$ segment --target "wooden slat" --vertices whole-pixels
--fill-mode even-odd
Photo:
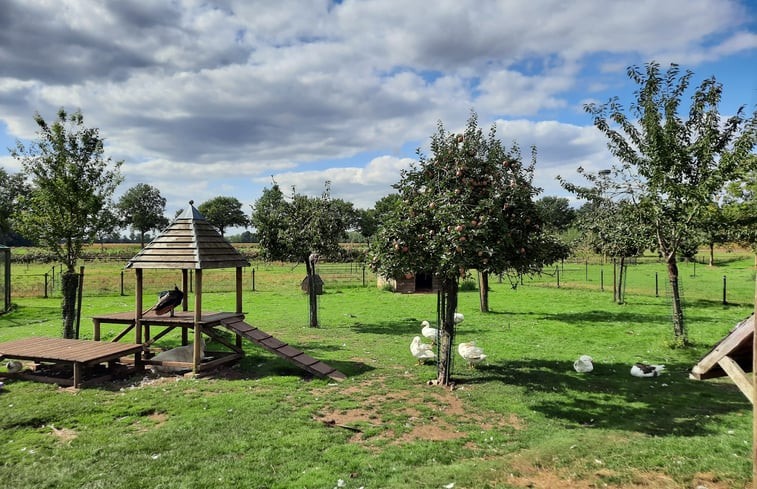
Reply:
[[[753,394],[754,390],[751,376],[748,376],[735,360],[728,356],[724,356],[718,363],[728,375],[750,402],[754,404]]]
[[[260,330],[249,325],[240,319],[230,318],[220,321],[223,325],[240,336],[249,340],[258,345],[263,347],[303,369],[317,375],[339,381],[346,379],[345,375],[329,365],[314,358]]]

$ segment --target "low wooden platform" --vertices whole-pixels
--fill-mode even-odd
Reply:
[[[23,339],[0,343],[0,354],[3,358],[70,365],[74,368],[72,378],[47,377],[25,372],[4,374],[8,377],[26,378],[37,381],[57,383],[61,385],[72,385],[76,387],[105,380],[114,374],[115,361],[124,356],[140,353],[143,348],[141,344],[115,343],[81,340],[41,337],[32,337]],[[84,369],[104,363],[108,363],[108,375],[84,382]]]

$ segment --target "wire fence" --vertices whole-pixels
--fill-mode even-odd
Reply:
[[[622,284],[616,284],[620,276],[619,263],[599,258],[568,260],[544,269],[541,273],[522,277],[517,280],[499,277],[498,283],[506,282],[513,286],[529,286],[586,289],[619,294],[622,303],[627,295],[664,296],[669,286],[668,274],[665,264],[653,257],[626,260]],[[685,286],[687,300],[703,300],[725,304],[746,304],[754,301],[755,269],[747,260],[726,262],[714,268],[702,264],[702,260],[679,263],[679,286]],[[65,270],[61,265],[22,265],[13,267],[11,275],[11,297],[60,297],[61,275]],[[133,271],[107,261],[85,262],[84,296],[134,295],[136,283]],[[243,289],[247,291],[268,291],[300,285],[306,274],[304,264],[259,261],[243,269]],[[376,287],[377,277],[363,261],[342,263],[319,263],[316,270],[323,281],[325,291],[357,287]],[[150,269],[143,277],[144,292],[154,293],[182,284],[181,270]],[[212,269],[203,271],[203,291],[208,292],[232,292],[236,286],[235,269]],[[188,285],[191,293],[193,285],[193,271],[189,270]],[[496,276],[489,281],[496,283]]]
[[[61,265],[43,267],[28,265],[21,265],[13,269],[11,276],[11,293],[13,297],[34,297],[45,298],[61,296],[61,277],[66,269]],[[135,293],[136,282],[133,270],[123,269],[111,263],[94,262],[84,264],[84,295],[97,296],[120,295],[131,295]],[[284,283],[292,284],[305,278],[306,273],[303,265],[279,262],[272,263],[258,262],[249,267],[243,267],[243,288],[250,291],[269,290],[280,287]],[[327,288],[367,287],[376,285],[376,275],[363,263],[323,263],[318,265],[316,270]],[[181,270],[163,269],[150,269],[148,273],[143,273],[143,289],[147,292],[154,292],[164,290],[168,287],[182,284],[183,276]],[[203,271],[203,292],[220,292],[233,291],[236,286],[236,271],[232,269],[212,269]],[[188,270],[188,286],[191,293],[194,285],[194,270]]]

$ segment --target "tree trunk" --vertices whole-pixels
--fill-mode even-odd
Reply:
[[[624,304],[624,289],[623,285],[624,277],[624,265],[625,257],[621,255],[620,259],[619,268],[617,288],[617,304]]]
[[[617,271],[616,260],[617,259],[613,258],[613,301],[616,302],[618,301],[618,297],[617,276]]]
[[[143,248],[145,247],[144,240],[144,231],[140,231],[140,242],[141,248]]]
[[[306,260],[307,276],[308,287],[309,305],[309,326],[313,328],[319,327],[318,321],[317,298],[315,282],[315,265],[309,259]]]
[[[680,294],[678,270],[675,254],[671,253],[668,257],[667,262],[667,266],[672,295],[673,329],[675,340],[682,345],[689,344],[687,340]]]
[[[714,266],[714,243],[710,243],[709,246],[709,266],[712,267]]]
[[[479,288],[480,292],[480,312],[489,312],[488,299],[488,293],[489,289],[488,284],[488,272],[480,272]]]
[[[439,356],[437,364],[437,384],[446,386],[450,384],[451,367],[453,351],[453,346],[455,329],[454,314],[457,306],[458,294],[458,282],[456,278],[444,278],[442,281],[442,292],[444,296],[442,301],[444,306],[440,339]]]
[[[63,338],[71,339],[75,337],[75,328],[77,305],[77,296],[79,279],[79,275],[73,271],[69,270],[62,275],[61,280],[62,293],[63,297],[62,300]]]

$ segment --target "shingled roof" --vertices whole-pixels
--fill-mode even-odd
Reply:
[[[199,212],[190,200],[189,205],[171,224],[129,261],[125,268],[180,269],[202,269],[235,268],[250,265],[249,261],[225,239],[220,234]]]

